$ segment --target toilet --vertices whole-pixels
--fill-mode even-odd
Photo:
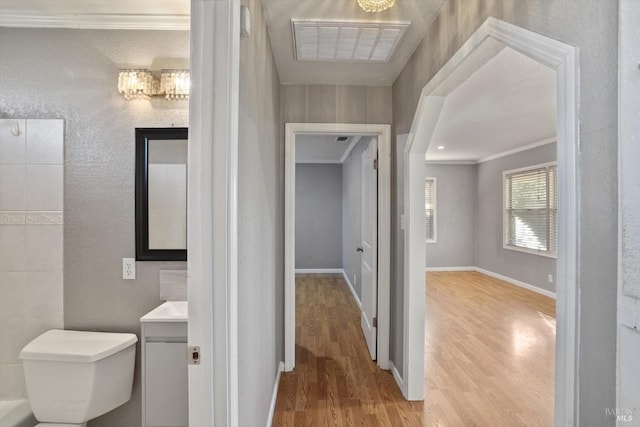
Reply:
[[[133,334],[74,331],[70,330],[49,330],[26,345],[20,354],[23,365],[27,395],[35,417],[40,423],[35,427],[85,427],[88,421],[114,409],[128,401],[131,397],[135,359],[135,345],[138,338]]]

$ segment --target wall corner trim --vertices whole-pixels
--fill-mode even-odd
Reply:
[[[278,392],[281,376],[281,375],[284,370],[284,361],[279,362],[279,363],[275,380],[272,394],[272,398],[270,404],[269,412],[266,424],[266,427],[271,427],[273,423],[273,420]]]
[[[342,274],[347,285],[352,294],[355,301],[360,311],[362,312],[362,307],[361,302],[356,292],[345,271],[343,270],[342,269]]]

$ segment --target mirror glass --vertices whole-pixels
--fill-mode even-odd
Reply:
[[[141,260],[186,260],[187,236],[187,157],[188,149],[186,128],[137,128],[136,133],[136,259]]]

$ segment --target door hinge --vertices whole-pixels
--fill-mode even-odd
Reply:
[[[374,159],[373,162],[373,168],[376,170],[378,170],[378,159]]]
[[[373,319],[373,327],[376,327],[377,329],[378,325],[378,319],[379,318],[375,317]]]
[[[200,363],[200,347],[198,346],[191,346],[187,348],[187,360],[188,364],[193,365],[199,365]]]

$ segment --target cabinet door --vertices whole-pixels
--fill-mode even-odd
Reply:
[[[145,384],[146,398],[145,415],[146,425],[150,427],[188,427],[188,381],[186,343],[148,342],[145,345]]]

